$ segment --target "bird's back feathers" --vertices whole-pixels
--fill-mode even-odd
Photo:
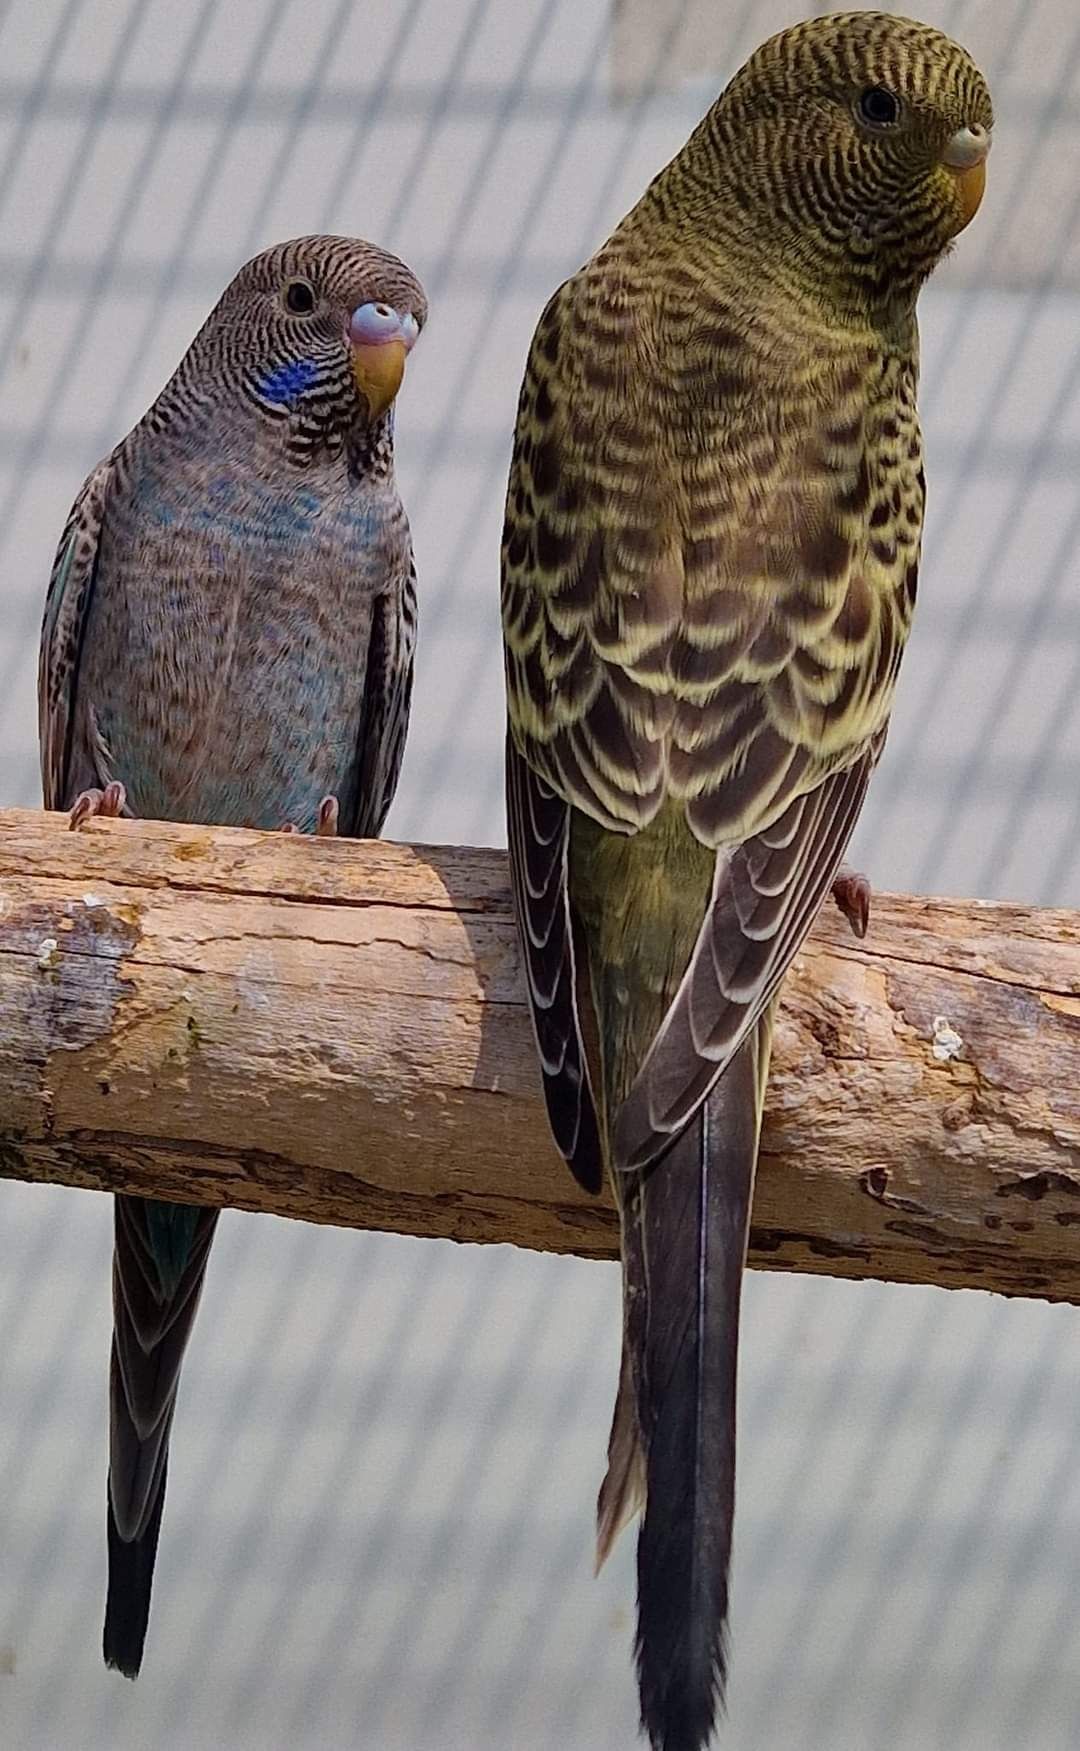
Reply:
[[[722,278],[712,296],[669,260],[662,231],[650,273],[639,229],[631,227],[551,301],[537,329],[521,400],[503,543],[503,608],[511,743],[525,770],[509,769],[511,860],[537,993],[541,944],[550,964],[532,1011],[542,1032],[547,1102],[563,1152],[582,1098],[576,1045],[583,1028],[572,971],[573,911],[550,826],[537,832],[537,801],[551,823],[578,809],[612,834],[635,834],[677,804],[696,839],[716,852],[714,895],[683,990],[673,1000],[642,1083],[612,1126],[615,1165],[645,1165],[689,1120],[775,991],[839,865],[882,743],[915,595],[924,488],[914,396],[915,360],[872,348],[863,333],[805,337],[805,357],[776,358],[773,314],[740,324],[735,290]],[[603,298],[609,280],[618,288],[613,317]],[[653,381],[642,391],[637,379],[652,363]]]

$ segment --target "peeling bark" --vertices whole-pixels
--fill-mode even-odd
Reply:
[[[61,817],[14,811],[0,815],[0,1175],[268,1211],[315,1221],[614,1257],[618,1238],[610,1203],[580,1193],[549,1144],[501,852],[397,846],[144,823],[96,821],[72,834]],[[828,909],[788,978],[780,1014],[751,1235],[751,1264],[1080,1301],[1080,930],[1076,913],[875,894],[869,937],[860,944]]]

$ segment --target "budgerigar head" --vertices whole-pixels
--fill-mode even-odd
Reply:
[[[290,450],[299,455],[327,440],[336,446],[360,429],[374,427],[386,416],[401,384],[406,360],[427,318],[427,300],[418,279],[400,259],[363,240],[332,236],[308,236],[279,245],[253,258],[235,275],[191,349],[202,372],[242,383],[244,394],[268,419],[288,422]]]
[[[694,138],[713,153],[723,199],[736,202],[753,231],[770,235],[833,273],[852,272],[868,281],[917,287],[977,210],[983,191],[994,114],[985,80],[966,51],[931,26],[876,11],[828,15],[796,25],[763,43],[730,83]]]

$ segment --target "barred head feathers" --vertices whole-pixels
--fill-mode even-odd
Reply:
[[[726,244],[733,229],[752,235],[755,252],[764,240],[817,274],[859,284],[873,296],[915,292],[977,207],[993,118],[986,82],[966,51],[931,26],[879,12],[853,12],[812,19],[772,37],[753,54],[710,110],[684,150],[659,176],[650,192],[670,212],[691,204],[697,226],[706,202],[721,219]]]
[[[275,246],[250,260],[235,276],[199,332],[178,369],[146,419],[157,432],[208,403],[217,419],[230,394],[270,424],[285,426],[285,449],[292,460],[303,464],[322,451],[360,450],[367,463],[389,454],[392,417],[388,402],[364,392],[357,366],[357,311],[374,309],[388,330],[397,322],[406,351],[427,321],[427,300],[419,280],[401,260],[364,240],[310,235]]]

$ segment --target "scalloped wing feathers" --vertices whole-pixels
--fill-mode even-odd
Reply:
[[[534,337],[520,402],[503,543],[503,612],[511,737],[522,758],[555,795],[617,834],[639,832],[672,800],[682,804],[690,831],[718,853],[717,881],[697,949],[654,1050],[645,1054],[632,1111],[614,1125],[616,1163],[643,1165],[692,1114],[776,989],[838,867],[883,738],[916,588],[923,490],[913,359],[883,358],[843,338],[780,359],[762,331],[728,302],[709,303],[696,276],[662,258],[652,265],[619,236],[549,302]],[[580,1037],[580,1018],[558,1017],[549,996],[544,1027]],[[554,994],[573,1010],[574,985],[566,980]],[[549,1108],[558,1102],[557,1075],[548,1075]],[[514,859],[530,855],[518,835]]]
[[[40,762],[45,808],[56,810],[66,804],[69,782],[77,676],[85,625],[93,590],[105,504],[113,471],[112,456],[99,463],[86,479],[72,507],[59,542],[48,589],[40,646],[38,684]]]

